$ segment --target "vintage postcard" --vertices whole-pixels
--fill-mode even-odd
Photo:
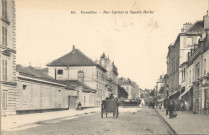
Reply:
[[[103,0],[0,0],[0,79],[1,101],[1,135],[128,135],[151,134],[209,134],[209,32],[209,0],[203,0]]]

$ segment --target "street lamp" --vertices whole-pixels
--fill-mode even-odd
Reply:
[[[166,115],[168,115],[168,110],[169,98],[169,87],[170,86],[166,85],[166,95],[167,93],[166,97],[167,95],[166,102]]]

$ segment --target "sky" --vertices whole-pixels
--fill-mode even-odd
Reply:
[[[113,60],[118,69],[119,77],[129,78],[137,83],[141,89],[147,88],[150,89],[154,88],[157,80],[161,74],[166,74],[166,58],[169,45],[174,42],[184,23],[189,22],[194,23],[199,20],[202,20],[208,9],[208,0],[143,0],[75,0],[16,0],[16,26],[17,64],[20,64],[24,66],[31,66],[44,68],[46,64],[72,51],[72,47],[73,45],[93,60],[99,59],[103,51],[112,60]],[[144,14],[130,14],[130,11],[151,11],[154,13]],[[112,11],[129,11],[129,14],[112,14]],[[98,12],[97,14],[82,14],[81,12],[91,11]],[[104,11],[109,11],[111,14],[103,14]],[[76,11],[77,14],[72,14],[71,11]]]

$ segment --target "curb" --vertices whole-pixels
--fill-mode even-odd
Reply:
[[[171,133],[172,134],[177,135],[176,131],[172,128],[170,124],[166,121],[156,109],[155,107],[155,111],[156,111],[158,115],[161,119],[166,125],[169,129]]]
[[[70,116],[65,116],[54,118],[49,119],[45,120],[38,121],[32,122],[31,122],[24,124],[19,125],[6,129],[1,129],[2,131],[7,132],[7,131],[17,129],[18,131],[18,127],[19,128],[32,125],[35,124],[41,123],[47,121],[61,119],[69,117],[73,117],[77,116],[90,114],[97,113],[97,111],[91,111],[87,112],[83,112],[79,114],[74,114]]]

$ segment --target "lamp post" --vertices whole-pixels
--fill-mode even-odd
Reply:
[[[168,115],[168,111],[169,99],[169,87],[170,86],[166,85],[166,115]]]

